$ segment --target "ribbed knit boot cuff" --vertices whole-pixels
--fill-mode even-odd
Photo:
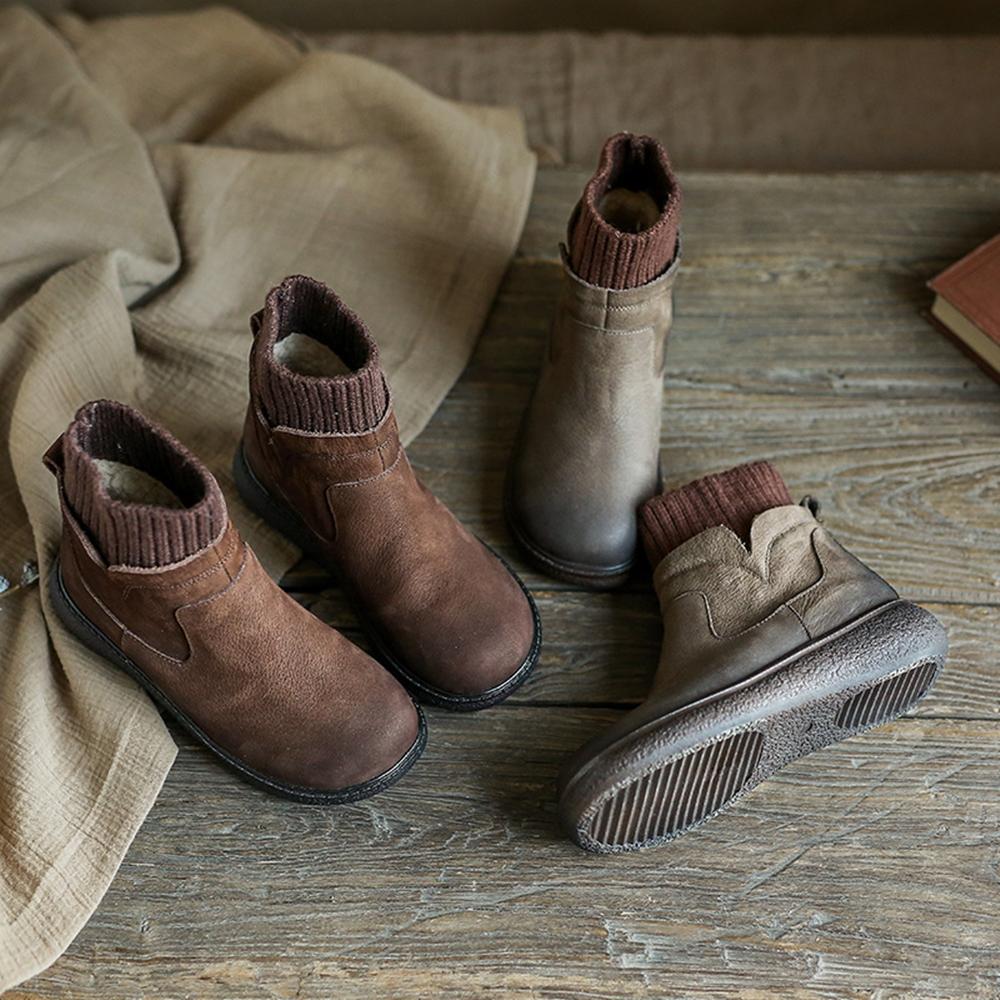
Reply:
[[[291,276],[268,293],[251,356],[251,392],[256,391],[262,409],[270,424],[316,433],[360,433],[378,426],[389,405],[389,390],[380,364],[377,344],[359,317],[325,284],[305,276]],[[346,375],[323,376],[306,375],[292,370],[274,355],[277,343],[292,333],[309,336],[331,349],[351,371]]]
[[[669,551],[708,528],[726,525],[746,543],[753,518],[767,509],[792,503],[787,487],[777,469],[767,461],[741,465],[721,473],[710,475],[652,498],[640,507],[640,531],[649,561],[654,568]]]
[[[568,237],[570,263],[575,273],[586,282],[603,288],[618,289],[637,287],[654,279],[670,265],[674,257],[680,220],[681,192],[664,147],[652,137],[620,133],[608,139],[602,150],[597,170],[585,187],[580,201],[571,218]],[[659,209],[659,216],[652,225],[638,232],[629,232],[618,228],[605,218],[600,208],[603,197],[615,187],[648,194]]]
[[[227,507],[217,482],[205,466],[173,436],[129,406],[108,399],[88,403],[79,410],[63,436],[63,486],[67,502],[108,564],[152,568],[169,565],[196,554],[219,538],[228,523]],[[166,486],[183,506],[173,507],[112,498],[99,464],[103,459],[134,467]]]

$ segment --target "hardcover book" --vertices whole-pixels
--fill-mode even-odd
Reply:
[[[936,296],[929,313],[936,326],[968,353],[994,378],[1000,381],[1000,236],[996,236],[951,266],[927,283]]]

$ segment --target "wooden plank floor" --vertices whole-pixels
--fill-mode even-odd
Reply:
[[[1000,175],[810,177],[696,174],[686,177],[685,246],[665,392],[664,466],[671,485],[749,459],[774,458],[794,491],[822,498],[826,523],[861,557],[945,620],[954,649],[935,692],[910,717],[797,762],[712,823],[658,851],[618,858],[588,857],[558,836],[552,786],[559,763],[582,741],[642,696],[657,656],[659,629],[647,573],[616,594],[581,593],[526,570],[501,521],[503,467],[529,388],[560,279],[556,244],[585,173],[542,170],[527,230],[471,365],[410,453],[425,480],[469,525],[514,561],[537,596],[545,628],[544,656],[534,677],[508,704],[475,716],[429,711],[430,739],[425,757],[402,783],[374,800],[330,810],[268,798],[240,783],[183,738],[176,766],[102,905],[66,955],[14,997],[395,998],[845,997],[1000,997],[1000,991],[1000,390],[920,319],[925,279],[1000,228]],[[319,614],[356,635],[355,622],[334,592],[303,596]]]

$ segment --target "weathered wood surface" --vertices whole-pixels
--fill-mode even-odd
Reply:
[[[826,521],[848,545],[946,621],[954,648],[946,672],[916,715],[801,760],[705,827],[656,852],[608,860],[583,855],[557,834],[552,789],[559,764],[572,749],[642,695],[660,643],[655,604],[642,571],[618,595],[581,593],[524,570],[537,594],[546,632],[542,664],[512,702],[474,717],[431,711],[428,753],[406,780],[375,800],[336,810],[304,807],[268,798],[234,780],[182,737],[178,763],[102,905],[65,957],[14,997],[541,997],[1000,997],[1000,390],[922,321],[926,278],[1000,228],[1000,175],[808,177],[698,174],[687,177],[685,252],[665,396],[664,465],[671,484],[751,458],[775,457],[794,490],[822,497]],[[556,244],[584,173],[543,170],[524,240],[469,369],[410,453],[426,481],[465,521],[524,568],[502,525],[500,498],[504,464],[530,385],[559,278]],[[353,617],[335,592],[303,596],[320,615],[356,635]]]
[[[557,836],[551,786],[564,753],[613,717],[613,711],[510,707],[478,717],[431,712],[429,751],[407,780],[373,801],[339,809],[294,806],[243,787],[186,742],[167,786],[102,906],[68,954],[22,996],[155,997],[467,997],[520,995],[552,998],[648,996],[844,996],[854,987],[863,995],[994,996],[996,987],[997,797],[998,728],[994,723],[907,719],[799,762],[723,816],[662,851],[611,860],[586,856]]]

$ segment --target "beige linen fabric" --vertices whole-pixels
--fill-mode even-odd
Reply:
[[[55,485],[40,457],[84,401],[102,396],[128,400],[165,425],[205,460],[219,478],[235,519],[272,573],[282,572],[297,554],[240,508],[227,471],[246,404],[247,321],[271,285],[290,273],[307,273],[329,282],[367,321],[383,349],[404,439],[419,432],[464,366],[524,223],[535,167],[514,112],[458,105],[431,95],[391,70],[343,53],[300,54],[289,42],[228,11],[88,23],[61,18],[54,29],[24,9],[0,10],[0,356],[0,573],[17,582],[24,562],[37,559],[43,579],[0,594],[0,991],[39,971],[61,953],[94,909],[165,778],[176,749],[152,704],[133,683],[82,648],[51,615],[44,585],[60,530]]]

